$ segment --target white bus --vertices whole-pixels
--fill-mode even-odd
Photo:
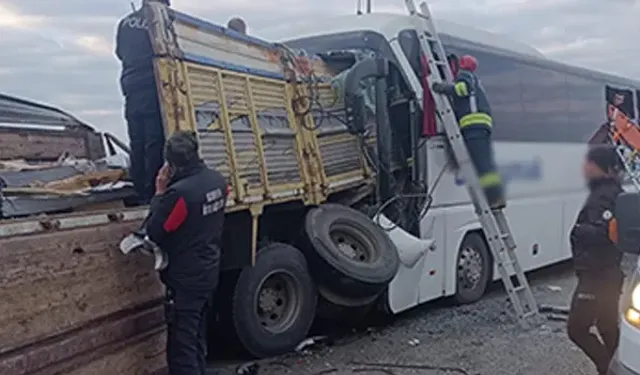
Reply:
[[[550,60],[533,48],[497,35],[444,22],[436,23],[447,53],[475,55],[479,63],[478,74],[488,95],[493,109],[495,153],[502,176],[506,183],[508,206],[506,212],[518,246],[519,261],[525,270],[530,271],[569,259],[571,255],[567,234],[587,193],[581,175],[581,164],[588,140],[606,120],[606,103],[614,93],[626,94],[625,104],[630,117],[637,117],[637,92],[640,82],[567,65]],[[434,240],[437,245],[416,263],[409,266],[402,264],[389,289],[389,309],[395,313],[422,303],[446,296],[453,296],[461,303],[473,302],[482,296],[491,277],[497,279],[497,273],[491,270],[490,256],[466,190],[454,173],[445,173],[434,192],[432,207],[420,224],[420,238]],[[393,14],[366,14],[307,20],[303,23],[266,30],[262,34],[270,40],[281,40],[290,47],[304,49],[309,55],[337,50],[364,50],[384,56],[397,63],[408,85],[415,88],[420,79],[420,48],[409,16]],[[441,141],[429,140],[426,160],[429,180],[432,185],[447,159]]]

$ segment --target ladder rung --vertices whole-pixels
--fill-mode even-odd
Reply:
[[[517,293],[521,292],[522,291],[526,290],[526,287],[523,285],[518,285],[520,286],[513,287],[513,291]]]

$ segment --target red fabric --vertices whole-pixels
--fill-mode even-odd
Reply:
[[[460,58],[459,63],[460,69],[468,70],[469,71],[474,72],[477,68],[478,63],[477,62],[476,58],[470,55],[465,55]]]
[[[452,73],[452,77],[455,79],[456,78],[458,74],[458,70],[459,70],[456,62],[454,61],[449,61],[449,63],[450,69]]]
[[[435,106],[433,95],[429,87],[427,77],[429,74],[429,67],[425,56],[421,55],[422,78],[423,96],[423,124],[422,135],[425,137],[433,136],[437,134],[437,130]]]
[[[186,202],[184,198],[180,197],[174,206],[171,212],[168,216],[163,225],[163,229],[168,233],[176,231],[186,221],[188,213],[187,208]]]

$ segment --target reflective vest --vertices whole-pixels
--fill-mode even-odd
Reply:
[[[456,79],[453,90],[454,94],[453,99],[454,112],[461,128],[462,129],[476,125],[491,128],[493,122],[491,110],[485,91],[475,74],[467,70],[460,70]]]

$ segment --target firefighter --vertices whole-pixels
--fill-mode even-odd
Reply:
[[[204,375],[206,370],[206,322],[207,310],[218,283],[220,254],[227,190],[225,178],[218,172],[207,167],[199,157],[197,140],[194,134],[186,132],[177,132],[168,139],[165,148],[166,162],[159,172],[155,184],[155,195],[151,203],[146,228],[147,236],[167,254],[168,266],[160,272],[160,277],[166,288],[165,302],[165,314],[167,325],[167,359],[170,375]]]
[[[570,234],[574,265],[578,281],[571,303],[567,328],[569,338],[582,349],[593,362],[601,375],[606,374],[609,363],[617,347],[619,336],[618,315],[619,301],[623,280],[623,274],[621,270],[621,253],[616,246],[616,237],[614,207],[617,196],[622,192],[619,176],[622,166],[615,150],[609,146],[598,145],[591,148],[586,155],[583,171],[590,193],[579,214]],[[601,339],[590,331],[592,327],[596,328]]]
[[[118,24],[116,36],[116,56],[121,62],[122,68],[120,80],[121,91],[124,97],[124,115],[126,120],[131,152],[131,168],[130,173],[139,199],[141,204],[148,204],[154,193],[154,182],[156,174],[163,164],[164,129],[155,81],[154,71],[152,59],[154,54],[148,31],[148,22],[144,16],[148,2],[157,2],[170,6],[170,0],[143,0],[142,7],[123,18]]]
[[[239,17],[235,17],[228,21],[227,28],[229,29],[239,33],[242,34],[246,35],[247,31],[246,32],[247,27],[245,21]]]
[[[506,203],[501,179],[496,167],[491,139],[492,127],[493,122],[490,105],[486,94],[478,78],[474,73],[477,67],[477,61],[473,56],[465,55],[458,59],[456,55],[450,53],[448,60],[455,78],[454,84],[435,84],[432,88],[435,92],[448,94],[452,100],[452,105],[471,158],[479,177],[481,186],[484,190],[490,205],[493,209],[504,208]]]

